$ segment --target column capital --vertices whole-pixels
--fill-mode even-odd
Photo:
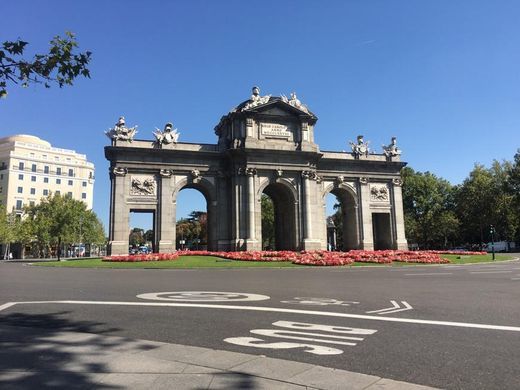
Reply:
[[[112,168],[111,169],[111,173],[115,176],[126,176],[127,172],[128,174],[128,169],[124,167],[114,167]]]
[[[253,176],[257,175],[257,169],[252,167],[239,167],[237,171],[238,175]]]
[[[172,176],[173,172],[173,170],[169,169],[161,169],[159,172],[160,176],[164,178],[168,178]]]

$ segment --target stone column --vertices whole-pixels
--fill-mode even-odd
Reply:
[[[110,235],[109,248],[108,248],[110,255],[114,255],[127,254],[129,246],[129,210],[126,201],[126,179],[127,169],[120,167],[114,167],[111,172],[111,185],[110,224],[109,229]]]
[[[372,215],[370,207],[370,192],[368,182],[368,178],[362,176],[359,180],[359,191],[360,195],[359,204],[361,207],[361,221],[362,243],[362,249],[367,250],[373,250],[374,248],[373,236]]]
[[[172,198],[172,171],[167,169],[161,169],[159,174],[161,178],[158,197],[159,202],[158,213],[159,220],[157,225],[159,230],[155,233],[158,238],[159,250],[158,248],[159,253],[167,253],[175,251],[176,247],[176,234],[175,211],[175,205]]]
[[[254,184],[255,176],[257,172],[255,168],[246,168],[245,173],[247,177],[247,189],[248,193],[247,200],[248,227],[247,234],[247,243],[248,241],[247,250],[253,249],[256,243],[256,231],[255,208],[255,191]]]
[[[319,217],[321,210],[317,209],[313,209],[312,204],[316,204],[316,187],[313,181],[322,181],[317,175],[315,171],[308,171],[303,171],[302,176],[304,193],[303,206],[304,230],[303,249],[308,250],[315,250],[322,249],[322,244],[326,247],[326,243],[322,243],[318,237],[315,236],[320,234],[319,233],[315,233],[313,227],[313,222],[315,223],[318,221],[313,219],[313,215]]]
[[[311,215],[312,211],[311,209],[310,188],[310,177],[312,173],[311,171],[303,171],[302,176],[304,191],[304,240],[309,240],[312,236],[312,219]]]
[[[403,206],[402,191],[402,187],[401,189],[402,182],[400,178],[394,178],[392,182],[393,184],[393,199],[392,204],[394,209],[395,221],[396,243],[395,242],[396,249],[401,250],[408,250],[408,246],[405,234],[405,227]]]

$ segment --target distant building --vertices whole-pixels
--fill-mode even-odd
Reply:
[[[75,199],[85,202],[88,209],[92,209],[93,201],[94,171],[94,164],[87,161],[86,155],[77,153],[72,150],[52,147],[50,143],[35,136],[29,135],[15,135],[7,137],[0,138],[0,205],[5,206],[7,211],[22,210],[24,206],[35,204],[51,193],[59,193],[63,195],[68,195]]]

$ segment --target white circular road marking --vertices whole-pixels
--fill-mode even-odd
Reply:
[[[175,292],[166,292],[148,293],[137,295],[137,298],[151,300],[187,302],[220,302],[224,301],[228,302],[235,301],[258,301],[271,299],[270,297],[265,295],[245,293],[225,292],[197,291],[179,291]]]

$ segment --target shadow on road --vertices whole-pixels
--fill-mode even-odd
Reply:
[[[0,389],[48,389],[55,388],[78,389],[114,389],[123,387],[99,383],[103,374],[109,372],[107,365],[110,355],[116,351],[120,352],[130,348],[134,350],[148,350],[155,347],[120,337],[110,337],[97,335],[118,330],[113,328],[101,330],[102,323],[85,321],[73,321],[64,317],[69,313],[64,311],[46,314],[29,314],[15,313],[1,316],[0,329]]]

